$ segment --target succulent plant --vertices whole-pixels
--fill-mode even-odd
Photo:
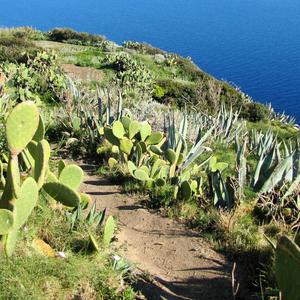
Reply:
[[[300,280],[299,282],[300,274],[300,245],[290,239],[286,236],[282,236],[279,240],[276,249],[275,266],[275,270],[276,276],[282,295],[283,299],[290,300],[299,300],[300,298],[299,289],[300,291]]]

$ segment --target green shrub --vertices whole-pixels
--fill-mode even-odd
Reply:
[[[0,62],[10,62],[25,63],[29,60],[28,59],[35,56],[38,50],[38,48],[30,41],[24,38],[14,37],[12,36],[2,35],[0,31]]]
[[[164,88],[158,85],[155,85],[154,88],[153,95],[154,99],[160,100],[161,99],[165,96],[165,92],[166,92]]]
[[[264,105],[259,103],[253,102],[249,102],[251,103],[244,103],[242,106],[242,108],[240,116],[243,118],[253,122],[256,122],[267,119],[269,115],[269,111],[267,107]]]
[[[164,96],[159,96],[163,93],[158,94],[154,92],[154,99],[162,103],[173,104],[179,108],[183,108],[187,105],[190,105],[194,103],[196,98],[196,92],[194,83],[177,81],[170,79],[166,79],[164,80],[158,80],[156,86],[160,88],[158,91],[156,87],[156,91],[160,92],[164,91]]]
[[[125,41],[122,46],[125,48],[134,50],[140,53],[145,54],[153,55],[160,54],[165,54],[166,52],[158,48],[156,48],[151,45],[146,43],[142,43],[131,41]]]
[[[60,42],[68,42],[76,44],[88,45],[92,45],[96,44],[105,40],[103,36],[81,32],[77,32],[72,29],[68,28],[56,28],[48,32],[48,38],[53,41]]]

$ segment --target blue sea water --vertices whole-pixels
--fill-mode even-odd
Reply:
[[[263,102],[271,102],[277,111],[283,111],[294,116],[300,121],[300,0],[294,0],[113,0],[50,0],[46,1],[36,0],[0,0],[0,26],[19,26],[28,25],[43,30],[47,30],[54,27],[71,27],[77,30],[102,34],[119,43],[125,40],[145,41],[163,49],[191,57],[202,69],[220,79],[224,79],[234,83],[256,100]]]

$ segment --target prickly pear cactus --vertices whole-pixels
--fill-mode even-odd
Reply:
[[[283,299],[288,300],[300,300],[300,247],[296,243],[285,236],[283,236],[279,239],[276,250],[276,255],[275,268],[276,276],[280,289],[282,293]]]

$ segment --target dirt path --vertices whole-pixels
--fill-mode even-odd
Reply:
[[[232,299],[231,284],[231,272],[232,266],[220,255],[211,249],[208,243],[199,237],[197,233],[187,229],[182,225],[173,220],[163,217],[156,212],[150,211],[141,206],[136,199],[121,193],[119,187],[111,184],[108,180],[93,175],[93,165],[81,164],[87,175],[82,190],[90,194],[96,202],[99,209],[107,208],[108,213],[117,217],[120,227],[117,237],[117,246],[121,248],[121,254],[138,267],[149,274],[152,279],[150,283],[142,280],[137,283],[137,288],[141,290],[147,299],[188,299],[223,300]]]

